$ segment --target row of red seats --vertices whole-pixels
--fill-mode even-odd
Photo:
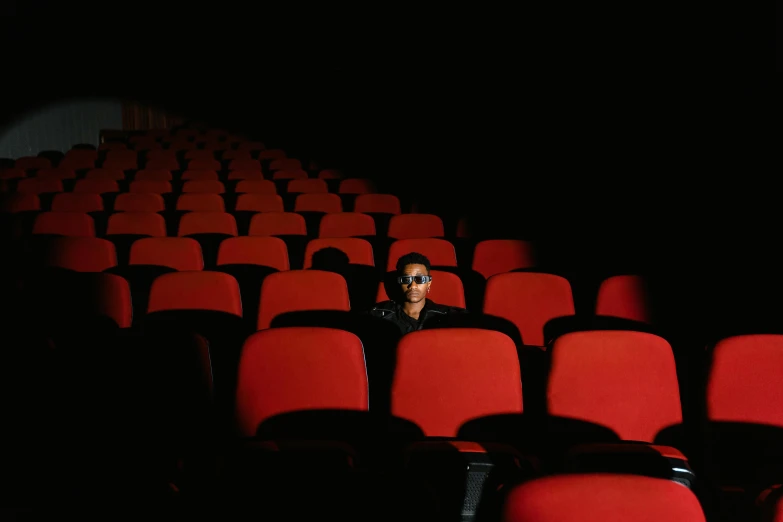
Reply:
[[[162,309],[196,309],[216,311],[244,317],[243,298],[259,304],[258,329],[268,328],[273,318],[283,313],[310,310],[351,310],[349,286],[342,274],[313,268],[313,255],[323,248],[335,245],[341,246],[346,241],[313,240],[308,246],[304,270],[289,270],[284,244],[276,238],[238,238],[226,240],[221,246],[215,271],[204,271],[199,244],[190,238],[149,238],[136,241],[131,250],[129,266],[117,268],[113,245],[105,240],[59,239],[49,260],[50,266],[92,272],[113,271],[133,280],[134,267],[162,267],[179,271],[156,276],[151,282],[148,304],[132,302],[130,283],[113,274],[106,274],[99,293],[101,301],[93,306],[123,327],[131,326],[133,310],[149,312]],[[481,312],[507,321],[515,327],[524,343],[531,346],[546,346],[545,327],[552,320],[576,315],[570,283],[561,276],[532,272],[508,272],[494,275],[488,279]],[[595,314],[648,323],[652,321],[643,279],[637,276],[613,276],[602,282],[595,308]],[[432,299],[436,302],[465,308],[465,290],[458,275],[449,272],[434,270]],[[273,271],[263,278],[259,295],[243,295],[241,283],[231,274],[231,266],[260,263]],[[376,303],[387,299],[385,282],[373,278],[367,282],[374,285]],[[404,255],[405,251],[395,251],[395,255]]]
[[[50,175],[14,179],[15,184],[6,191],[30,194],[53,193],[66,192],[66,186],[63,181],[73,180],[72,192],[101,194],[116,192],[158,193],[162,194],[175,192],[175,183],[181,186],[182,192],[227,193],[227,183],[220,181],[218,174],[212,170],[189,170],[184,172],[180,181],[173,183],[170,170],[140,170],[128,184],[125,191],[120,184],[126,175],[118,170],[89,171],[85,179],[78,179],[74,171],[50,171]],[[279,171],[273,176],[273,180],[264,180],[261,171],[234,171],[228,175],[228,180],[235,181],[230,192],[241,193],[255,193],[274,194],[281,190],[288,193],[330,193],[329,186],[324,179],[309,179],[304,171]],[[341,180],[335,194],[375,194],[376,190],[372,182],[365,179],[352,178]],[[14,175],[15,171],[4,171],[6,176]],[[286,182],[276,184],[271,181]]]
[[[279,203],[279,199],[253,198],[242,199],[237,205],[237,211],[253,212],[248,235],[304,235],[308,233],[306,220],[300,213],[323,213],[318,225],[319,237],[376,236],[376,223],[372,216],[359,212],[343,212],[338,208],[322,206],[322,201],[309,197],[318,195],[299,195],[294,212],[284,212],[278,205],[262,206],[266,203]],[[68,198],[54,202],[52,211],[37,212],[32,223],[32,234],[52,234],[80,237],[96,237],[95,219],[90,213],[103,211],[101,198],[88,197],[84,198]],[[217,195],[207,194],[184,194],[177,199],[176,210],[183,212],[178,227],[180,236],[195,233],[208,233],[238,235],[236,216],[225,211],[224,200]],[[119,198],[114,207],[119,206],[121,211],[108,214],[106,234],[131,233],[153,236],[166,235],[165,219],[160,210],[150,210],[152,202],[158,209],[161,201],[157,198]],[[445,227],[441,218],[431,214],[398,214],[390,218],[384,236],[396,239],[440,238],[445,236]]]

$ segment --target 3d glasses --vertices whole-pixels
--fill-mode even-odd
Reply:
[[[424,284],[430,282],[432,279],[432,277],[427,275],[417,275],[415,276],[401,276],[397,278],[397,283],[401,285],[408,285],[414,282],[417,284]]]

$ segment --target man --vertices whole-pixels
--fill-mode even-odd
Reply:
[[[437,304],[427,297],[430,291],[432,280],[430,273],[431,265],[427,257],[417,252],[412,252],[401,257],[396,264],[397,282],[401,290],[399,299],[386,301],[379,303],[370,310],[370,315],[388,320],[396,324],[404,334],[423,329],[426,324],[430,326],[445,319],[447,315],[458,313],[467,313],[465,309]]]

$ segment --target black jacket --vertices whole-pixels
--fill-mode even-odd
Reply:
[[[369,311],[370,315],[388,320],[396,324],[403,335],[414,331],[421,330],[426,326],[430,327],[435,326],[440,322],[444,322],[447,316],[454,314],[467,314],[466,309],[438,304],[429,299],[427,299],[423,308],[420,313],[418,320],[412,318],[404,312],[402,306],[395,302],[390,300],[379,303]]]

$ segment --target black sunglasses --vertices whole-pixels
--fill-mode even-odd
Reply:
[[[415,281],[416,284],[424,284],[430,282],[432,279],[432,277],[427,275],[417,275],[415,276],[401,276],[397,278],[398,284],[403,285],[408,285]]]

